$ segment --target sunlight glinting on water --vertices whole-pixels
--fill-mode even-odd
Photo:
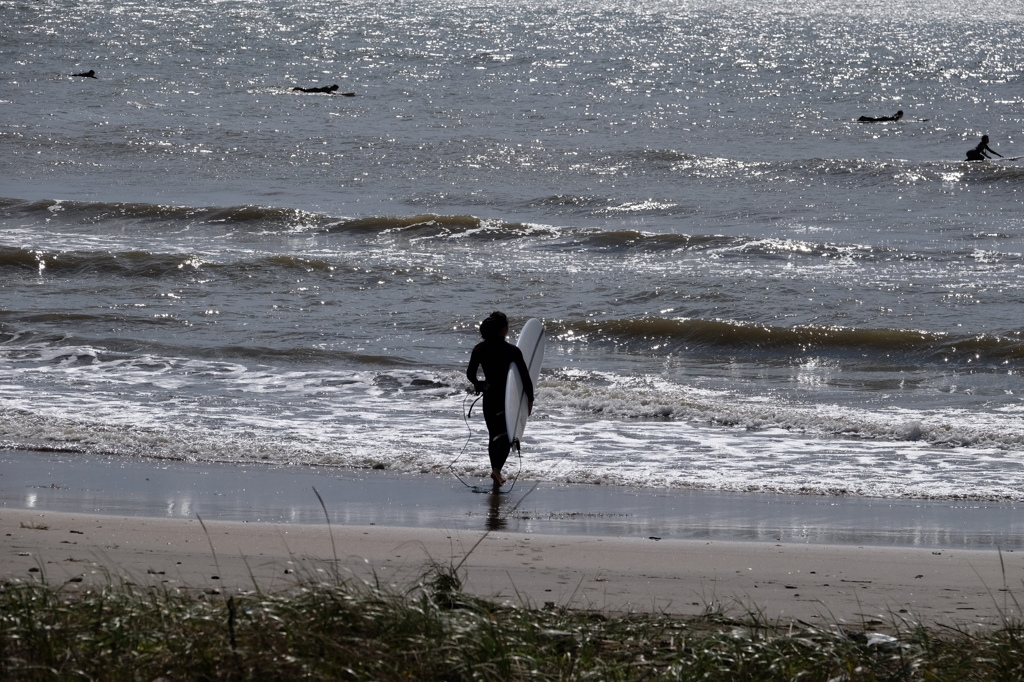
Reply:
[[[704,0],[646,3],[267,3],[170,1],[10,6],[0,33],[5,88],[0,96],[0,350],[2,443],[110,455],[390,468],[441,473],[464,447],[466,472],[482,469],[482,421],[465,422],[464,366],[480,319],[496,307],[509,312],[515,329],[534,316],[548,325],[549,349],[522,467],[541,480],[880,496],[1021,498],[1020,364],[1024,357],[1018,313],[1024,303],[1020,80],[1022,5],[932,0],[922,3]],[[963,160],[984,133],[1004,159],[976,165]],[[334,84],[350,96],[295,91]],[[899,110],[900,122],[860,123]]]

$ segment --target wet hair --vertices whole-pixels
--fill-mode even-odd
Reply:
[[[989,136],[987,135],[983,135],[981,141],[984,143],[988,143],[989,139]]]
[[[501,312],[495,311],[481,323],[479,330],[484,340],[493,340],[503,338],[503,331],[508,325],[508,320],[506,315]]]

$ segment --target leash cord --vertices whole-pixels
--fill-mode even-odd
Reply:
[[[463,400],[463,413],[464,419],[467,429],[467,439],[461,451],[452,462],[448,466],[449,471],[461,482],[467,487],[474,488],[455,472],[454,466],[467,450],[472,438],[472,429],[469,421],[469,417],[473,408],[483,395],[477,397],[470,405],[468,411],[466,408],[466,402],[471,397],[468,393]]]
[[[464,485],[472,490],[477,487],[468,483],[454,470],[454,466],[461,458],[465,454],[472,439],[472,428],[469,420],[473,408],[482,397],[482,394],[478,395],[466,410],[466,402],[471,397],[468,393],[463,400],[463,413],[464,419],[467,429],[467,439],[462,449],[448,466],[449,471]],[[518,470],[508,490],[498,492],[511,493],[521,474],[522,468],[522,456],[518,439],[510,444],[510,451],[514,445],[518,459]]]

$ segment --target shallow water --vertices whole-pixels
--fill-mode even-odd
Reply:
[[[753,491],[1018,500],[1024,498],[1020,391],[1024,168],[1017,161],[961,162],[984,132],[1007,158],[1020,155],[1022,4],[930,2],[903,8],[884,3],[517,3],[488,7],[451,3],[216,3],[11,3],[0,7],[0,287],[0,434],[4,447],[204,461],[383,466],[396,471],[484,474],[483,421],[468,411],[463,371],[479,320],[495,308],[509,313],[515,330],[529,317],[541,317],[550,333],[546,361],[519,468],[540,480]],[[356,97],[296,93],[291,87],[332,84]],[[899,123],[859,124],[857,116],[907,113]],[[92,67],[99,79],[69,77]]]

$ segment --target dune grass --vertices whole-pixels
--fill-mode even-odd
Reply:
[[[141,587],[109,577],[105,585],[49,585],[45,581],[0,583],[0,680],[300,680],[694,680],[1024,680],[1024,626],[1006,620],[999,629],[978,633],[942,627],[907,626],[895,620],[884,634],[769,622],[753,608],[734,614],[712,607],[699,617],[682,618],[656,614],[621,614],[501,605],[464,594],[454,566],[436,565],[402,591],[333,574],[329,580],[298,579],[292,589],[271,595],[258,589],[226,595],[181,589]]]

